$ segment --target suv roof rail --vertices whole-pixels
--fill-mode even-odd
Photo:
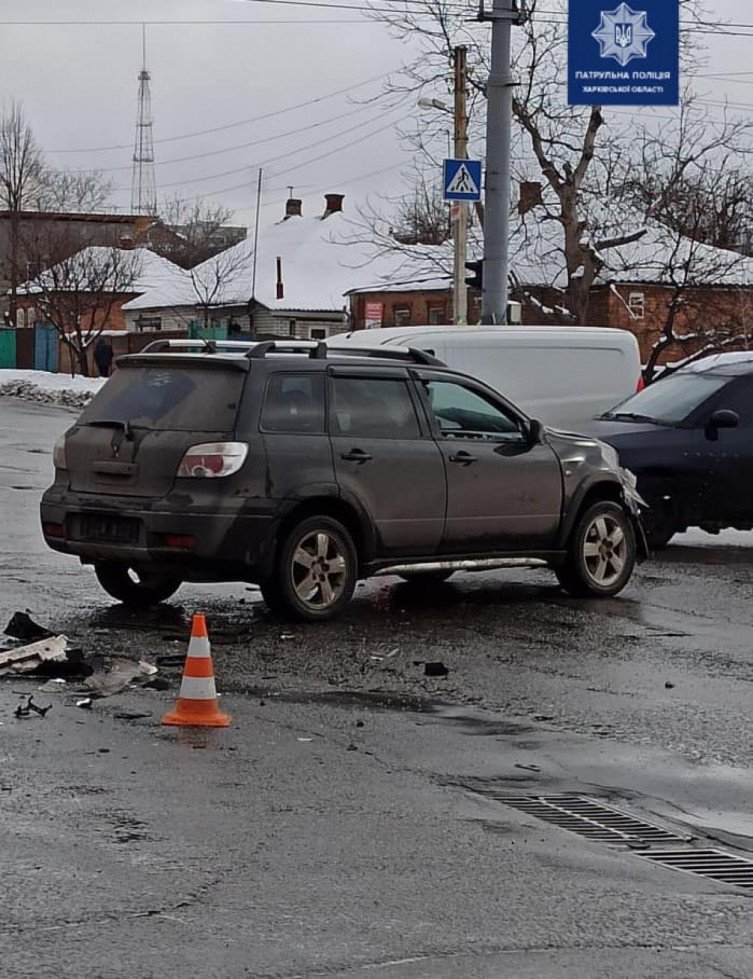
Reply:
[[[158,339],[151,342],[137,353],[161,353],[173,350],[186,350],[199,347],[206,353],[215,353],[221,350],[241,352],[249,349],[255,345],[253,341],[218,340],[207,338],[196,338],[194,339]]]
[[[331,357],[348,356],[389,360],[409,361],[426,366],[447,366],[442,361],[426,351],[411,347],[330,347],[321,340],[306,340],[288,339],[257,341],[239,341],[199,338],[195,339],[159,339],[151,342],[137,353],[150,354],[184,351],[199,348],[199,352],[214,354],[222,352],[243,354],[247,359],[264,359],[269,353],[304,354],[313,359],[325,360]]]
[[[406,360],[426,366],[446,366],[445,363],[427,351],[411,347],[403,347],[387,348],[383,346],[358,348],[350,347],[335,347],[329,348],[332,356],[338,356],[342,355],[382,359]]]
[[[325,342],[318,340],[312,340],[282,339],[280,340],[268,340],[255,343],[248,352],[246,356],[250,359],[263,359],[269,352],[292,353],[304,353],[314,359],[327,359],[327,348]]]

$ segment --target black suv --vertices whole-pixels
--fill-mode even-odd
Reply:
[[[270,608],[301,619],[328,619],[348,603],[358,579],[380,574],[443,580],[456,571],[517,566],[551,566],[565,589],[574,594],[611,596],[623,589],[644,546],[632,475],[619,466],[615,450],[593,439],[546,431],[485,384],[449,368],[422,350],[338,350],[316,342],[219,343],[163,340],[118,361],[118,369],[55,448],[56,479],[41,501],[42,526],[48,546],[92,564],[101,585],[117,600],[137,604],[157,603],[171,596],[183,581],[246,581],[259,584]]]
[[[649,386],[587,425],[588,431],[617,449],[621,462],[637,476],[639,493],[649,506],[645,514],[645,527],[653,548],[664,546],[674,534],[696,525],[714,534],[727,527],[749,530],[753,527],[753,500],[750,489],[753,472],[753,352],[736,352],[713,355],[691,364]]]

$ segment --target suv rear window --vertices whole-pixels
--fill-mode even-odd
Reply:
[[[239,401],[246,373],[238,371],[179,367],[166,367],[125,368],[117,370],[83,412],[79,423],[84,425],[101,422],[127,422],[135,427],[181,431],[229,432],[233,430]]]

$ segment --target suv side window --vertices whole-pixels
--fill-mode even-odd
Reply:
[[[496,441],[519,441],[524,436],[520,420],[480,393],[456,382],[424,379],[420,382],[426,393],[429,407],[443,438]]]
[[[324,376],[320,373],[309,372],[294,373],[274,373],[268,378],[261,418],[261,430],[272,433],[324,434],[325,430]]]
[[[347,377],[333,376],[331,380],[330,431],[332,436],[345,436],[396,439],[419,439],[421,434],[418,420],[406,379],[376,377]]]

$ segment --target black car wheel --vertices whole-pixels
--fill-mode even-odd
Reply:
[[[100,584],[108,594],[124,604],[143,607],[160,603],[172,596],[182,584],[181,579],[153,572],[136,570],[124,564],[110,563],[95,563],[94,570]]]
[[[565,590],[575,596],[614,596],[624,588],[631,576],[636,560],[636,543],[634,530],[630,518],[623,508],[614,502],[604,501],[592,505],[581,515],[571,537],[566,563],[556,571],[560,583]]]
[[[281,543],[272,578],[262,585],[263,597],[272,610],[300,620],[309,621],[322,621],[334,617],[351,599],[357,580],[358,560],[355,546],[349,532],[338,520],[325,516],[307,518],[293,528]]]

